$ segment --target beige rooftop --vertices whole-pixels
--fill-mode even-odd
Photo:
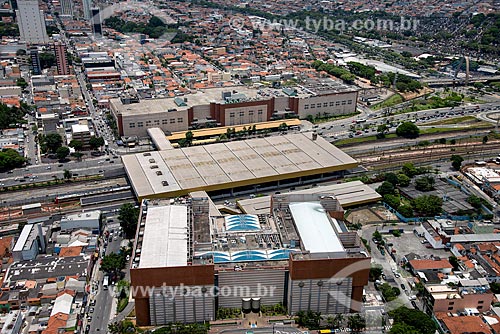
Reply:
[[[194,191],[200,190],[209,191],[220,190],[304,176],[344,170],[357,166],[357,162],[352,158],[320,137],[313,141],[310,134],[299,133],[280,136],[275,136],[184,148],[135,154],[122,157],[126,171],[136,194],[140,199],[147,197],[169,197],[182,195]]]

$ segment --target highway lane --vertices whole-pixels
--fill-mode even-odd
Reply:
[[[318,124],[312,128],[320,135],[331,141],[338,139],[345,138],[350,135],[354,137],[358,136],[375,135],[377,126],[384,124],[388,125],[390,131],[395,131],[398,123],[405,121],[412,121],[419,125],[444,119],[466,116],[475,116],[483,120],[489,121],[494,125],[496,120],[484,119],[483,115],[500,109],[500,101],[497,102],[487,103],[479,105],[474,104],[452,108],[431,109],[401,114],[384,116],[381,112],[373,111],[369,112],[365,109],[362,114],[352,117]],[[372,127],[366,131],[365,127]]]

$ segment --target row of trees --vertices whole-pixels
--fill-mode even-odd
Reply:
[[[316,330],[325,327],[321,325],[322,320],[321,313],[310,310],[308,311],[301,311],[297,312],[296,317],[297,324],[302,327],[305,327],[311,330]],[[360,314],[356,314],[348,317],[346,326],[354,332],[361,332],[366,326],[366,321]],[[341,314],[337,314],[336,316],[327,318],[326,321],[330,329],[337,329],[342,327],[345,322],[344,316]]]

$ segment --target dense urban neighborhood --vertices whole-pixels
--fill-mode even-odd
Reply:
[[[262,1],[204,0],[152,1],[52,0],[0,0],[0,334],[114,334],[137,333],[176,334],[293,334],[367,333],[412,334],[500,334],[500,2],[496,0]]]

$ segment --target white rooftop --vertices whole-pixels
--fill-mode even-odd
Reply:
[[[93,210],[95,211],[91,211],[74,214],[68,215],[64,217],[61,218],[61,221],[72,221],[85,220],[83,221],[90,220],[96,220],[100,219],[101,211],[99,210]]]
[[[79,133],[90,132],[88,125],[82,124],[75,124],[73,125],[72,126],[72,133]]]
[[[345,254],[345,250],[331,223],[329,216],[319,202],[303,202],[299,203],[290,203],[289,207],[292,215],[304,249],[310,252],[311,254],[318,253],[324,254],[329,253],[340,253]]]
[[[71,308],[73,301],[73,296],[67,293],[65,293],[56,298],[53,308],[51,312],[51,316],[52,316],[58,313],[69,314],[71,313]]]
[[[13,251],[22,251],[24,248],[24,246],[28,240],[28,239],[35,224],[29,224],[24,226],[22,231],[14,247]]]
[[[162,267],[187,266],[188,238],[187,227],[188,219],[186,206],[178,205],[168,205],[166,206],[149,206],[147,213],[144,230],[139,268],[153,268]]]

